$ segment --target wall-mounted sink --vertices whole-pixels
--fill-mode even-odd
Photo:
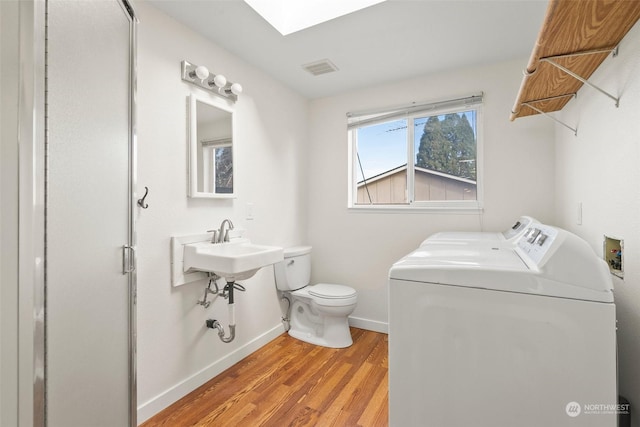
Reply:
[[[279,247],[254,244],[247,239],[240,239],[236,241],[213,244],[207,241],[184,244],[184,262],[183,266],[184,272],[194,271],[201,271],[212,272],[230,282],[250,278],[262,267],[276,263],[283,260],[283,248]]]

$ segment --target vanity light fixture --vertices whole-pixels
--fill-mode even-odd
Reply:
[[[221,74],[212,75],[206,67],[201,65],[199,66],[192,64],[185,60],[181,61],[181,74],[182,80],[195,85],[201,88],[236,102],[243,89],[239,83],[234,83],[227,81],[226,77]]]

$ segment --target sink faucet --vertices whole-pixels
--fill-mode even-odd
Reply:
[[[212,236],[211,243],[215,244],[216,243],[228,242],[229,240],[228,231],[234,229],[233,223],[228,219],[223,220],[219,229],[217,230],[207,230],[208,234],[209,232],[213,233]],[[225,223],[228,223],[228,228],[225,233]]]
[[[224,242],[228,242],[229,240],[228,231],[234,229],[233,223],[228,219],[224,219],[226,220],[223,220],[218,231],[217,242],[220,243]],[[228,224],[228,228],[226,231],[225,228],[225,223]]]

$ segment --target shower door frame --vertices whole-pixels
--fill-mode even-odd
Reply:
[[[19,186],[18,257],[18,391],[18,401],[17,414],[19,427],[47,427],[46,396],[46,199],[47,183],[46,78],[47,0],[21,0],[19,8],[19,63],[20,71],[18,113]],[[137,243],[135,217],[137,148],[136,121],[137,55],[137,16],[129,0],[112,0],[121,6],[129,22],[129,106],[128,201],[128,241],[123,243],[124,274],[128,275],[128,371],[129,393],[128,418],[130,427],[137,426],[137,365],[136,291],[137,287],[136,252]]]

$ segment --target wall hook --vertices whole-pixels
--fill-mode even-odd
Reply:
[[[141,208],[146,209],[148,208],[148,204],[144,202],[149,192],[148,187],[145,186],[145,192],[144,196],[140,199],[138,199],[137,203]]]

